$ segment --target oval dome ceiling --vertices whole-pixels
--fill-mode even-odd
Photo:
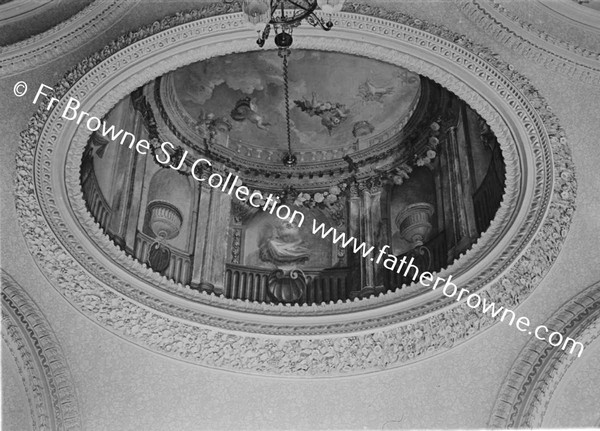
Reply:
[[[156,116],[154,126],[162,139],[180,139],[184,147],[201,111],[183,107],[178,114],[192,120],[184,134],[167,122],[160,105],[152,99],[166,87],[155,83],[201,64],[226,60],[231,53],[256,50],[254,39],[237,14],[208,17],[204,11],[179,14],[119,38],[105,50],[92,54],[57,84],[55,96],[61,99],[53,111],[39,110],[24,133],[17,157],[18,170],[16,183],[17,213],[30,251],[52,285],[82,313],[109,330],[141,346],[174,358],[211,367],[281,375],[305,372],[320,376],[369,372],[402,365],[445,351],[495,323],[491,318],[472,324],[472,309],[434,292],[408,298],[405,289],[344,301],[317,301],[318,306],[258,303],[195,291],[152,270],[108,236],[95,210],[103,206],[100,199],[91,209],[82,189],[82,161],[95,143],[85,125],[62,120],[59,114],[73,95],[98,118],[114,113],[125,130],[150,132],[144,117],[129,95],[142,95]],[[335,15],[336,29],[328,36],[308,28],[298,28],[295,53],[305,49],[346,53],[322,55],[324,59],[353,54],[355,60],[377,65],[384,60],[394,72],[406,67],[423,77],[413,100],[435,102],[435,87],[426,83],[433,82],[456,96],[459,118],[481,116],[480,131],[493,131],[506,168],[502,201],[478,239],[457,260],[438,273],[469,291],[482,294],[507,307],[516,307],[535,288],[556,258],[572,215],[576,185],[566,137],[542,98],[521,75],[489,50],[447,30],[383,10],[363,10],[356,6],[358,13],[342,13]],[[356,82],[315,73],[316,101],[351,105],[361,85],[380,87],[384,104],[388,85],[375,74],[359,76]],[[364,156],[364,164],[346,165],[342,176],[336,164],[319,172],[336,180],[354,175],[363,185],[350,190],[364,193],[362,200],[351,194],[349,200],[369,202],[379,186],[370,176],[390,173],[373,164],[377,154]],[[235,125],[264,133],[252,111],[261,113],[262,103],[237,104],[246,94],[241,90],[224,103],[222,112],[202,112],[229,117],[233,134]],[[150,175],[161,169],[148,156],[126,169],[137,188],[143,186],[144,162]],[[442,124],[446,139],[453,146],[475,135],[468,129]],[[312,133],[330,137],[320,118],[295,118],[305,113],[295,104],[294,125],[313,123]],[[416,166],[412,180],[427,173],[422,153],[407,153],[415,147],[405,151]],[[250,361],[248,354],[265,341],[273,346],[268,358]],[[186,208],[173,209],[164,203],[163,213],[185,224]],[[314,363],[307,365],[297,353],[300,343],[315,352]],[[391,120],[382,113],[373,133],[384,133]],[[417,108],[406,128],[421,129],[417,114],[433,110]],[[348,93],[333,92],[320,83],[340,81]],[[422,140],[429,145],[433,123],[425,117]],[[293,100],[312,100],[312,87],[293,94]],[[141,195],[128,192],[112,195],[119,204]],[[141,210],[127,225],[144,227],[146,218]],[[431,225],[453,227],[453,222],[433,215]],[[282,188],[288,176],[272,174],[272,182]],[[354,110],[357,120],[345,119],[336,131],[363,120]],[[441,201],[466,194],[438,191]],[[426,159],[443,161],[444,143],[438,142],[440,153]],[[304,186],[319,179],[319,173],[301,179]],[[218,162],[229,168],[226,150],[221,152]],[[265,121],[275,130],[282,125],[265,115]],[[410,115],[410,110],[393,112],[392,119]],[[114,109],[117,104],[134,115],[124,116]],[[238,54],[258,57],[274,54],[267,52]],[[480,178],[490,178],[495,170],[488,168]],[[279,357],[291,358],[290,364],[280,365]],[[215,213],[221,196],[214,192]],[[146,211],[152,221],[156,204]],[[115,184],[121,184],[119,175],[110,175]],[[128,203],[116,208],[143,208]],[[402,229],[405,218],[393,218]],[[387,355],[372,356],[375,347]],[[397,197],[411,196],[398,188]],[[248,138],[248,145],[265,144]],[[222,245],[214,236],[215,251]],[[396,142],[391,151],[403,151]],[[200,204],[202,192],[193,194]],[[194,86],[191,79],[180,84]],[[238,237],[230,235],[232,247]],[[188,218],[198,213],[188,209]],[[217,216],[204,219],[221,222]],[[204,269],[215,268],[209,261]]]

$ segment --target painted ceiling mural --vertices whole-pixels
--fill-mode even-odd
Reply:
[[[369,138],[396,126],[409,115],[419,95],[420,81],[418,75],[396,66],[370,59],[345,54],[303,50],[294,50],[289,60],[290,104],[292,143],[296,149],[329,149],[345,146],[361,137]],[[230,139],[259,147],[282,148],[286,146],[285,105],[282,60],[276,51],[260,51],[217,57],[190,65],[172,72],[176,96],[188,114],[200,122],[218,120],[229,132]]]

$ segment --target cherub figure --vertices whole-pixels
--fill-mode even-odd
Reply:
[[[304,112],[305,112],[311,116],[317,116],[321,117],[321,124],[326,127],[330,135],[333,129],[337,127],[347,119],[349,111],[343,104],[330,102],[325,102],[317,100],[316,93],[313,92],[311,101],[305,98],[293,102]]]
[[[196,129],[201,135],[205,136],[209,136],[213,137],[214,133],[211,133],[213,128],[213,123],[215,116],[213,113],[207,113],[202,109],[197,119],[196,125]]]
[[[225,134],[229,133],[232,128],[230,121],[225,117],[218,117],[213,113],[207,113],[202,109],[197,119],[195,128],[202,136],[207,137],[213,138],[218,132]]]
[[[234,108],[231,112],[231,116],[234,120],[242,122],[242,121],[247,120],[256,125],[259,129],[264,130],[268,130],[268,128],[271,124],[264,119],[257,111],[257,107],[250,97],[245,97],[239,100],[238,100]]]

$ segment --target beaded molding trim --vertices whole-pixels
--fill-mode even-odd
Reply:
[[[491,318],[478,314],[463,304],[450,308],[451,299],[441,297],[407,309],[394,292],[361,301],[306,307],[275,306],[236,301],[191,291],[146,269],[112,244],[84,208],[79,181],[79,162],[87,136],[86,131],[58,118],[70,95],[78,99],[99,118],[134,89],[165,72],[204,58],[256,49],[253,38],[248,36],[240,14],[208,17],[222,12],[222,6],[209,5],[200,11],[182,13],[126,35],[82,62],[54,87],[61,100],[50,114],[41,108],[24,132],[17,158],[16,199],[20,223],[34,259],[62,295],[84,314],[117,335],[152,350],[189,362],[244,372],[294,376],[304,375],[325,376],[370,372],[413,362],[446,350],[495,323]],[[537,286],[556,258],[566,235],[574,209],[576,184],[567,141],[549,107],[527,80],[489,51],[446,29],[394,12],[362,5],[349,5],[353,12],[334,15],[337,30],[327,35],[299,27],[295,44],[301,48],[338,51],[363,55],[402,66],[433,79],[461,97],[486,120],[500,141],[507,166],[506,194],[496,218],[472,249],[439,275],[455,274],[458,284],[463,271],[461,286],[508,307],[515,307]],[[53,166],[64,163],[65,178],[55,178]],[[528,195],[527,208],[518,208],[517,201],[525,190]],[[492,250],[501,237],[512,239],[502,250]],[[530,166],[528,178],[521,178],[520,162]],[[77,218],[65,217],[67,201]],[[176,300],[169,301],[155,289],[171,293]],[[66,199],[59,199],[60,186],[66,185]],[[56,142],[71,142],[70,148],[63,148]],[[177,45],[178,55],[168,54]]]
[[[20,373],[28,400],[34,429],[71,430],[82,429],[77,396],[68,365],[52,329],[39,309],[22,288],[2,269],[1,273],[2,289],[2,338],[7,344]]]
[[[550,401],[555,390],[577,357],[549,344],[545,341],[532,338],[518,356],[506,378],[496,402],[489,421],[489,426],[497,428],[541,428]],[[570,337],[588,346],[600,336],[600,283],[596,283],[574,297],[561,307],[545,324],[551,330],[558,331],[566,337]]]
[[[96,1],[69,19],[51,29],[20,42],[4,47],[0,47],[0,76],[16,74],[42,65],[55,60],[59,56],[69,53],[87,41],[106,31],[141,0],[129,0],[125,1],[113,0],[106,1]]]
[[[493,1],[477,0],[455,0],[463,13],[467,17],[482,30],[493,37],[508,48],[516,52],[530,60],[556,71],[589,84],[600,85],[600,54],[578,46],[557,39],[543,31],[539,30]]]

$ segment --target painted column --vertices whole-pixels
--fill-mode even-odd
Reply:
[[[365,265],[366,277],[366,282],[365,286],[380,288],[386,285],[387,270],[383,267],[382,263],[378,264],[373,260],[376,258],[380,249],[386,244],[391,246],[389,232],[389,220],[384,220],[384,214],[390,214],[382,211],[382,198],[386,198],[387,194],[384,194],[383,186],[379,177],[371,180],[367,183],[363,193],[364,219],[364,238],[360,239],[366,243],[366,248],[374,247],[373,251],[370,255],[363,259]]]
[[[196,239],[194,247],[193,265],[191,286],[198,289],[213,291],[217,288],[218,294],[223,288],[223,283],[227,258],[227,247],[229,223],[231,211],[231,196],[216,189],[210,188],[205,180],[200,188],[200,196],[198,203],[196,230]]]
[[[349,186],[347,235],[357,239],[361,238],[361,198],[359,194],[358,186],[354,183]],[[358,256],[351,250],[346,250],[348,266],[350,269],[348,288],[348,292],[361,290],[364,285],[364,281],[363,277],[364,271],[363,267],[364,263],[362,259],[358,259]]]
[[[365,250],[374,245],[374,240],[373,223],[371,209],[371,204],[372,198],[370,190],[367,184],[362,183],[359,187],[361,191],[361,213],[362,235],[357,238],[357,243],[365,242]],[[374,287],[374,270],[372,261],[369,261],[370,257],[363,257],[362,250],[355,254],[361,261],[361,278],[363,282],[362,287]]]
[[[389,233],[382,214],[382,204],[383,188],[380,180],[377,179],[351,186],[348,210],[348,236],[356,239],[357,247],[364,242],[365,246],[356,253],[353,251],[353,243],[347,251],[348,265],[350,269],[351,291],[356,292],[366,289],[383,288],[386,284],[386,269],[375,262],[380,247],[390,242]],[[362,253],[367,251],[373,246],[373,251],[365,257]]]
[[[227,248],[229,229],[229,223],[231,212],[231,196],[216,189],[211,189],[211,202],[208,221],[209,227],[207,230],[205,240],[206,243],[204,257],[202,265],[202,285],[211,285],[217,294],[223,293],[225,269],[227,258]]]
[[[106,197],[110,201],[111,209],[111,217],[106,230],[113,235],[116,242],[122,247],[127,247],[127,241],[126,241],[129,211],[131,207],[131,200],[134,183],[137,152],[129,149],[127,145],[119,145],[115,142],[109,145],[118,145],[115,160],[114,176],[111,187],[111,197]],[[131,130],[135,137],[144,132],[143,121],[139,112],[134,109],[130,101],[129,100],[118,105],[110,116],[118,121],[114,122],[116,128],[121,128],[125,130]],[[132,119],[129,121],[123,121],[119,119]],[[129,244],[129,248],[135,245]]]
[[[127,224],[125,236],[125,244],[128,250],[135,250],[135,244],[140,216],[141,209],[146,207],[142,202],[144,184],[144,180],[146,175],[146,168],[149,156],[141,156],[135,151],[134,157],[133,176],[132,174],[133,183],[131,187],[131,195],[127,217]],[[142,215],[142,224],[143,222],[143,213]]]
[[[203,265],[206,248],[206,239],[209,226],[209,222],[211,199],[211,187],[204,181],[200,183],[199,192],[200,195],[198,200],[197,215],[194,250],[193,253],[191,286],[195,288],[200,288],[203,280]],[[206,179],[208,174],[202,176]]]
[[[460,160],[466,160],[468,163],[462,163],[461,177],[463,192],[463,208],[465,216],[466,228],[468,237],[472,240],[478,236],[478,232],[476,223],[474,203],[472,197],[476,190],[476,183],[471,140],[469,130],[470,126],[465,104],[461,103],[459,124],[460,128],[457,131],[456,135]]]
[[[464,135],[459,133],[458,127],[462,127],[462,120],[461,116],[447,118],[444,122],[441,146],[440,163],[441,174],[439,179],[441,186],[444,215],[444,223],[448,240],[448,257],[449,261],[470,246],[477,234],[472,199],[472,178],[469,174],[468,157],[465,148]]]
[[[386,200],[388,195],[384,190],[381,182],[377,180],[371,187],[370,192],[370,227],[372,231],[372,242],[368,244],[375,247],[372,258],[376,258],[380,249],[385,245],[391,246],[391,238],[389,234],[390,223],[389,218],[389,211],[387,211],[387,204]],[[375,261],[371,261],[369,256],[368,261],[372,266],[373,278],[373,287],[382,287],[387,285],[389,271],[383,265],[383,260],[378,265]],[[392,252],[391,248],[387,251]]]

